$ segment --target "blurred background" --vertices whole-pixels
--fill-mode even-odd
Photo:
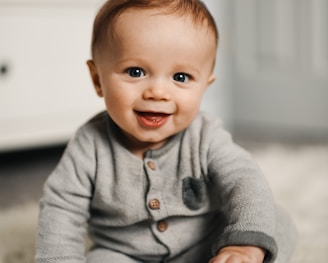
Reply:
[[[217,102],[222,108],[218,107],[214,112],[222,112],[235,134],[241,137],[256,139],[260,137],[264,139],[284,139],[296,141],[319,141],[328,139],[328,1],[324,0],[303,1],[283,0],[268,1],[254,0],[234,0],[232,1],[208,1],[217,12],[217,19],[221,34],[221,45],[219,50],[217,71],[218,81],[214,86],[218,89],[216,95],[210,95],[213,106],[215,98],[219,97],[221,101]]]
[[[252,153],[267,176],[277,201],[290,212],[300,230],[301,240],[293,262],[326,262],[328,255],[328,208],[328,89],[328,0],[205,0],[207,5],[216,19],[220,33],[220,41],[215,72],[217,80],[209,89],[202,104],[202,109],[222,118],[226,127],[233,135],[236,141]],[[93,18],[103,1],[97,0],[0,0],[0,237],[6,237],[6,241],[0,241],[0,263],[19,262],[30,262],[33,255],[31,248],[34,244],[33,234],[35,229],[37,212],[37,202],[41,196],[43,183],[60,158],[66,143],[80,125],[97,112],[104,109],[103,102],[94,93],[85,62],[90,56],[89,50]],[[29,220],[20,221],[12,227],[13,217],[20,218],[21,212],[31,215]],[[10,231],[18,228],[17,239]]]
[[[279,0],[271,1],[249,0],[206,0],[205,2],[215,17],[220,31],[220,42],[216,70],[217,80],[206,94],[202,108],[224,119],[227,126],[236,136],[246,138],[280,139],[313,141],[328,140],[328,14],[328,0]],[[0,53],[0,151],[45,146],[66,142],[78,125],[103,108],[103,103],[94,93],[85,62],[90,56],[89,50],[92,22],[96,11],[103,1],[97,0],[0,0],[0,30],[1,34]]]

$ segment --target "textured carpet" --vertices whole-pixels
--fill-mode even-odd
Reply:
[[[255,158],[266,175],[270,183],[277,202],[289,211],[299,231],[299,239],[297,247],[291,263],[324,263],[328,262],[328,152],[328,145],[322,146],[289,146],[273,144],[261,145],[250,144],[245,147],[252,152]],[[33,263],[35,233],[37,222],[38,206],[36,202],[32,202],[4,209],[0,211],[0,263]]]
[[[320,146],[306,146],[286,147],[282,145],[271,145],[265,148],[259,148],[252,151],[255,157],[268,179],[270,183],[277,202],[288,210],[293,218],[298,229],[299,235],[298,244],[292,262],[295,263],[324,263],[328,262],[328,145]]]

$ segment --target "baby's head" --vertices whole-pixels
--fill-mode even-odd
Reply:
[[[115,32],[115,23],[120,14],[124,13],[127,9],[144,10],[156,10],[160,13],[165,14],[191,18],[195,27],[203,27],[210,31],[214,38],[215,44],[217,48],[219,36],[215,21],[203,2],[198,0],[110,0],[105,2],[105,3],[99,11],[94,21],[92,40],[91,46],[92,58],[95,59],[99,53],[101,54],[103,50],[108,44],[109,36]]]
[[[121,130],[127,148],[139,156],[145,150],[158,148],[164,144],[169,137],[187,128],[196,116],[199,110],[201,99],[208,86],[214,81],[213,69],[218,39],[218,34],[214,20],[206,8],[200,1],[194,0],[108,0],[100,10],[95,20],[94,25],[92,44],[92,59],[88,63],[91,75],[97,94],[105,99],[108,114]]]

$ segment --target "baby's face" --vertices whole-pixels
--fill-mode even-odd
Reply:
[[[214,36],[205,26],[195,26],[190,18],[182,18],[175,15],[167,15],[159,14],[154,10],[138,10],[130,9],[119,16],[115,26],[114,37],[110,37],[108,50],[97,60],[94,68],[99,78],[99,85],[96,85],[97,94],[104,97],[108,113],[125,134],[127,145],[132,148],[145,147],[154,149],[162,146],[169,137],[183,130],[193,121],[199,110],[201,99],[208,86],[214,79],[212,68],[216,51]]]

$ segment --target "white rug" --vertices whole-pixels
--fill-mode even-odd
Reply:
[[[254,149],[252,153],[270,182],[276,201],[288,210],[293,218],[298,229],[299,235],[298,244],[292,262],[295,263],[328,263],[328,145],[319,146],[287,147],[280,145],[269,145],[268,147],[260,149]]]
[[[0,263],[33,263],[34,254],[35,246],[35,236],[37,224],[38,212],[38,206],[36,203],[33,203],[15,207],[9,210],[0,211]]]
[[[299,242],[291,263],[328,263],[328,146],[311,146],[293,147],[273,144],[262,147],[253,146],[248,148],[252,153],[269,180],[277,202],[289,211],[297,226],[299,233]],[[38,204],[31,203],[0,212],[0,263],[33,263],[34,245],[38,211]]]

